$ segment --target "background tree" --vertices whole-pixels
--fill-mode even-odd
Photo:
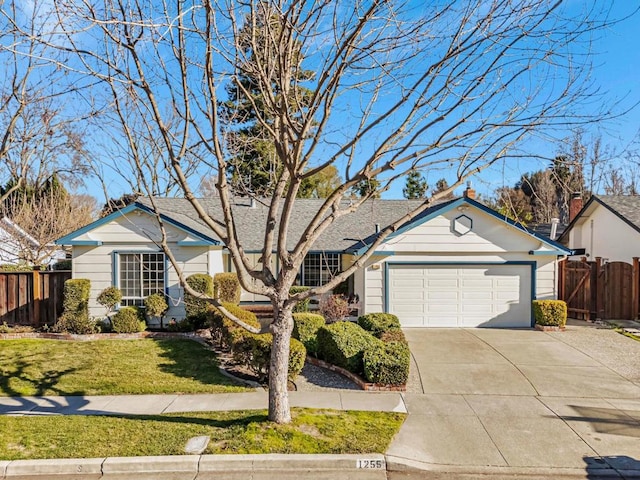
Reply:
[[[380,198],[381,192],[381,183],[375,176],[370,178],[364,178],[358,181],[351,189],[352,195],[362,199],[375,198]]]
[[[403,196],[408,199],[414,199],[425,198],[428,187],[427,183],[423,176],[419,172],[415,170],[411,170],[408,174],[406,178],[405,186],[403,189]]]
[[[95,218],[96,202],[95,198],[87,195],[70,195],[55,175],[54,176],[38,189],[30,185],[13,192],[9,199],[5,199],[3,214],[9,218],[28,235],[13,235],[10,241],[13,250],[19,252],[19,260],[31,266],[44,264],[61,248],[53,242],[63,236],[90,223]]]
[[[225,146],[229,153],[227,171],[232,190],[239,195],[265,196],[272,194],[278,179],[282,174],[283,165],[279,160],[275,145],[271,136],[277,117],[268,107],[267,95],[276,100],[281,106],[286,105],[289,114],[293,117],[306,108],[313,92],[302,84],[313,78],[313,72],[302,68],[301,42],[294,40],[290,42],[286,68],[290,69],[291,78],[288,85],[283,85],[275,77],[281,73],[273,63],[275,59],[270,57],[272,50],[268,45],[288,34],[282,25],[276,7],[268,2],[259,2],[256,9],[245,16],[243,25],[236,36],[237,73],[234,79],[225,89],[229,100],[219,103],[220,119],[225,140]]]
[[[433,191],[433,195],[442,194],[441,197],[444,200],[449,200],[455,197],[452,186],[451,188],[445,178],[440,178],[436,183],[435,187]],[[462,182],[458,181],[456,184],[456,186]]]
[[[100,86],[93,95],[106,91],[112,95],[110,105],[127,97],[126,111],[119,116],[124,131],[139,127],[162,154],[167,167],[200,218],[227,247],[243,289],[269,297],[274,308],[269,385],[269,419],[281,423],[291,421],[287,389],[287,363],[293,322],[292,311],[297,302],[332,289],[362,267],[388,236],[494,162],[522,156],[515,148],[534,131],[539,135],[590,119],[580,108],[591,95],[581,61],[588,58],[591,33],[607,23],[596,3],[584,16],[568,11],[565,3],[542,0],[441,2],[288,1],[154,2],[140,8],[126,0],[87,2],[69,0],[55,4],[66,23],[62,49],[74,48],[77,58],[67,68],[88,73]],[[358,208],[414,169],[446,172],[451,185],[431,194],[411,212],[401,212],[350,265],[324,285],[291,295],[290,291],[305,257],[319,237],[344,216],[357,215]],[[277,172],[267,198],[261,266],[256,268],[238,237],[232,207],[233,188],[226,175],[233,168],[239,147],[229,135],[230,116],[220,110],[223,102],[236,98],[247,104],[234,114],[244,124],[243,110],[254,114],[260,140],[273,147]],[[301,182],[334,164],[344,180],[310,217],[300,238],[290,238],[289,227]],[[215,175],[222,217],[213,219],[196,198],[184,169],[195,162]],[[157,174],[136,163],[141,182],[150,193]],[[160,242],[187,292],[196,295],[188,286],[163,236]],[[343,197],[364,181],[369,183],[366,195],[344,203]],[[303,73],[302,64],[317,73],[313,79]],[[238,91],[238,97],[229,97],[229,89]]]
[[[297,194],[298,198],[328,198],[343,182],[338,173],[337,168],[333,165],[328,166],[309,177],[304,178],[301,183]]]
[[[2,73],[0,80],[0,191],[0,204],[5,204],[13,192],[22,189],[22,196],[27,189],[40,190],[55,174],[69,185],[77,185],[88,172],[88,161],[83,131],[78,124],[87,116],[66,108],[68,102],[78,101],[78,90],[83,85],[80,79],[70,80],[65,70],[58,67],[66,61],[66,54],[41,43],[38,39],[45,33],[42,29],[55,28],[54,12],[45,9],[39,1],[29,2],[9,2],[0,6],[0,62]]]

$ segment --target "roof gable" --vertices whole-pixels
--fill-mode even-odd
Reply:
[[[560,241],[564,241],[568,239],[569,232],[577,225],[584,223],[593,213],[595,209],[601,206],[613,214],[623,222],[628,225],[636,231],[640,233],[640,196],[620,195],[592,195],[582,209],[570,223],[566,229],[558,239]]]
[[[519,233],[543,243],[549,254],[566,255],[572,253],[566,247],[548,238],[529,230],[524,226],[501,214],[481,203],[472,199],[463,197],[455,200],[440,204],[428,209],[387,237],[383,243],[383,245],[436,218],[446,215],[450,212],[458,210],[460,215],[463,215],[467,208],[476,208],[498,223]],[[361,254],[365,252],[368,247],[376,237],[372,236],[365,245],[360,246],[354,253]]]
[[[119,222],[137,212],[155,216],[153,210],[147,206],[137,202],[135,202],[87,225],[57,240],[55,244],[64,245],[98,245],[102,244],[102,240],[96,240],[89,237],[88,234],[97,230],[100,228],[113,222]],[[167,216],[161,212],[160,216],[164,222],[192,237],[197,239],[191,243],[203,243],[211,245],[220,245],[219,241],[204,233],[198,229],[185,225],[173,216]]]

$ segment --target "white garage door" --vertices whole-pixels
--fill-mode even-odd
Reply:
[[[531,267],[526,265],[407,265],[389,265],[388,286],[389,312],[396,314],[404,327],[531,327]]]

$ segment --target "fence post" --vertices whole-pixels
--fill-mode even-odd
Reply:
[[[40,323],[40,305],[42,297],[40,273],[40,266],[34,266],[32,274],[33,288],[33,307],[31,312],[32,316],[30,322],[32,326],[38,327]]]
[[[640,257],[633,257],[632,264],[632,319],[634,320],[638,319],[640,311]]]
[[[595,319],[601,320],[606,318],[605,311],[605,292],[603,288],[603,279],[601,279],[602,257],[596,257],[594,269],[595,273],[594,276],[595,296],[591,298],[595,298],[595,313],[596,311]]]
[[[561,301],[566,299],[565,290],[565,266],[568,259],[562,259],[558,264],[558,282],[559,286],[558,291],[558,297]]]

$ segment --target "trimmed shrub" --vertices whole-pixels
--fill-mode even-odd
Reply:
[[[52,331],[59,332],[66,332],[74,334],[89,334],[96,332],[96,325],[94,321],[89,318],[88,304],[90,292],[90,280],[86,279],[70,279],[65,282],[63,293],[63,313],[54,326]]]
[[[349,308],[347,300],[342,295],[328,295],[321,299],[319,308],[321,313],[325,318],[328,323],[339,322],[344,320],[349,314]]]
[[[363,352],[373,344],[378,341],[374,336],[364,330],[356,324],[351,322],[337,322],[322,327],[318,330],[317,337],[319,356],[323,359],[338,366],[342,367],[354,373],[363,374]]]
[[[149,295],[144,301],[145,309],[145,314],[150,317],[162,317],[167,311],[169,307],[164,295],[157,293]]]
[[[401,385],[406,384],[409,375],[410,357],[410,352],[409,348],[405,343],[397,342],[386,343],[379,341],[372,345],[364,351],[363,358],[363,365],[365,378],[370,382],[385,385]]]
[[[69,313],[86,314],[88,317],[88,304],[90,292],[90,279],[70,279],[65,282],[63,293],[63,308],[65,313]]]
[[[213,289],[214,295],[220,302],[224,302],[238,304],[240,303],[241,293],[241,287],[236,273],[230,272],[232,273],[217,273],[213,278]]]
[[[212,336],[218,340],[220,344],[229,348],[233,349],[233,345],[239,341],[242,336],[251,333],[224,316],[220,310],[212,308],[208,316],[212,332]],[[244,309],[236,304],[223,302],[222,305],[226,310],[240,320],[253,327],[260,328],[261,326],[255,314]]]
[[[314,356],[318,357],[318,351],[317,334],[318,330],[326,324],[325,318],[318,314],[298,312],[293,314],[294,324],[293,333],[293,337],[301,342],[305,347],[308,353]]]
[[[135,307],[129,306],[121,308],[111,319],[112,329],[114,333],[135,333],[144,331],[146,327],[144,320],[141,317],[139,309]]]
[[[567,319],[567,306],[565,301],[559,300],[534,300],[532,303],[535,322],[540,325],[564,327]]]
[[[358,324],[364,329],[368,331],[378,338],[385,332],[393,330],[401,330],[401,326],[398,317],[392,314],[386,313],[373,313],[369,314],[363,315],[358,318]]]
[[[386,343],[398,342],[401,343],[408,344],[405,336],[403,330],[391,330],[384,332],[379,336],[380,340]]]
[[[101,291],[97,298],[97,303],[105,307],[107,315],[122,301],[122,295],[121,290],[114,286],[110,286]]]
[[[198,298],[185,292],[184,297],[186,314],[186,318],[192,323],[195,329],[203,328],[207,323],[209,314],[211,310],[211,304],[206,300]],[[186,278],[186,282],[193,290],[213,298],[213,279],[210,275],[204,274],[193,274]]]
[[[264,381],[268,378],[273,337],[272,333],[258,334],[246,333],[237,342],[233,349],[234,359],[243,363],[248,367],[259,377],[260,381]],[[290,349],[288,367],[288,375],[290,379],[296,378],[303,369],[306,356],[306,350],[303,343],[293,338],[290,341]]]
[[[309,311],[310,298],[306,298],[296,304],[293,310],[294,313],[300,313]],[[311,288],[310,287],[304,286],[292,286],[289,291],[290,295],[295,295],[295,294],[307,291]]]

